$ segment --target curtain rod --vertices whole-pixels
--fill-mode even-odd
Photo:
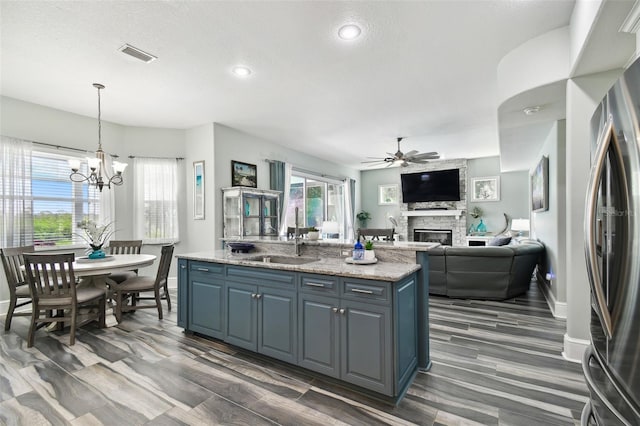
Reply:
[[[154,159],[174,159],[174,157],[159,157],[141,156],[137,156],[129,155],[128,158],[133,159],[137,158]],[[184,160],[184,157],[175,157],[176,160]]]
[[[338,177],[330,175],[329,175],[319,172],[308,170],[292,165],[292,168],[297,171],[303,173],[313,175],[320,177],[327,178],[338,181],[343,181],[348,178],[346,177]],[[278,160],[265,159],[264,161],[268,163],[273,163]]]
[[[32,143],[33,144],[39,145],[56,148],[56,149],[60,149],[78,152],[87,153],[95,153],[96,151],[87,150],[59,145],[55,144],[51,144],[37,141],[27,141]],[[119,158],[119,156],[115,154],[106,153],[108,154],[113,158]]]

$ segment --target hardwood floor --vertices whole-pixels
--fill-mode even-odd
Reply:
[[[419,373],[404,399],[394,408],[299,371],[212,340],[184,335],[175,322],[175,310],[159,322],[150,310],[126,315],[122,325],[101,330],[90,326],[79,330],[75,347],[68,346],[68,335],[38,330],[34,348],[26,348],[28,317],[14,318],[11,331],[0,335],[0,423],[10,425],[73,425],[286,424],[290,425],[339,424],[366,425],[386,424],[457,425],[577,425],[587,393],[579,364],[564,361],[561,354],[565,323],[553,318],[535,284],[525,296],[504,302],[474,301],[432,297],[430,301],[432,370],[426,373]]]

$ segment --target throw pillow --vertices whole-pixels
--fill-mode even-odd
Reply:
[[[491,240],[486,244],[489,246],[501,246],[509,244],[511,241],[512,237],[508,236],[510,237],[496,237]]]

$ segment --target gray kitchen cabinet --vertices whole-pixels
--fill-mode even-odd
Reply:
[[[299,323],[298,327],[299,357],[299,365],[314,371],[336,378],[340,377],[340,339],[340,318],[337,313],[339,309],[340,301],[337,297],[330,297],[314,294],[300,293],[299,298]]]
[[[188,317],[189,330],[200,333],[208,336],[223,339],[224,335],[225,313],[224,294],[225,282],[224,269],[223,265],[206,262],[189,262],[188,275],[188,298],[189,302]]]
[[[243,267],[229,267],[227,285],[227,331],[224,339],[229,343],[291,363],[297,363],[296,331],[297,327],[297,295],[295,289],[295,274],[292,273]]]
[[[404,393],[418,369],[418,325],[417,275],[413,273],[396,282],[389,282],[366,279],[280,270],[267,268],[179,259],[179,318],[187,317],[185,329],[221,339],[231,344],[287,362],[395,399]]]
[[[183,259],[178,259],[178,274],[177,303],[178,307],[177,316],[177,325],[186,329],[187,325],[188,301],[187,296],[188,292],[187,288],[188,284],[188,272],[187,268],[188,264],[187,260]]]

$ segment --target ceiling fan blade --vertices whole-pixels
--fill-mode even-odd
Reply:
[[[406,153],[405,152],[405,157],[411,157],[415,155],[416,154],[418,154],[418,151],[416,150],[412,150],[410,151]]]
[[[363,161],[360,163],[384,163],[385,161],[386,160],[381,158],[379,159]]]
[[[412,156],[412,158],[421,159],[428,158],[435,159],[440,157],[438,153],[436,152],[426,152],[428,153],[423,153],[417,154]]]

